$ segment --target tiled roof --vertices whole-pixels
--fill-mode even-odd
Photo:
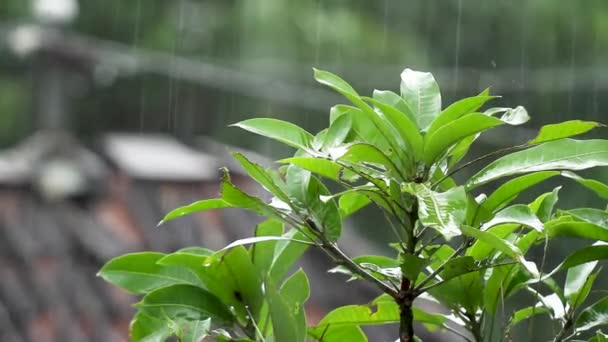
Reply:
[[[107,142],[117,138],[107,137],[103,157],[95,157],[95,162],[111,171],[104,173],[93,172],[82,161],[95,154],[69,140],[59,141],[52,135],[37,137],[38,143],[25,144],[35,151],[36,146],[56,146],[23,162],[28,168],[18,182],[0,181],[0,341],[127,341],[128,324],[133,312],[131,305],[137,299],[95,277],[99,268],[112,257],[128,252],[146,250],[169,252],[188,246],[201,245],[218,249],[235,239],[252,235],[253,224],[261,219],[239,210],[205,212],[175,220],[158,229],[154,228],[163,214],[176,207],[202,198],[216,196],[218,188],[217,177],[209,176],[217,170],[217,163],[208,163],[215,170],[200,170],[205,176],[198,179],[167,173],[154,177],[141,177],[136,166],[126,170],[120,166],[126,162],[115,158],[116,150],[107,149]],[[319,253],[309,252],[302,264],[311,277],[312,296],[309,306],[310,320],[318,319],[328,309],[351,302],[366,303],[377,294],[375,289],[351,283],[343,290],[344,278],[325,273],[329,266],[327,258]],[[44,173],[37,172],[54,160],[61,160],[71,165],[87,182],[85,188],[49,197],[44,187],[39,187],[37,177],[44,177]],[[159,145],[150,142],[164,141],[178,153],[183,146],[167,137],[138,137],[137,145],[141,150]],[[347,233],[353,255],[369,252],[369,246],[358,237]],[[259,190],[255,185],[237,174],[232,180],[251,191]],[[184,157],[201,161],[203,155],[189,148]],[[111,168],[102,161],[109,159],[115,167]],[[8,155],[0,153],[0,160],[6,160]],[[140,154],[135,150],[132,158],[137,159]],[[61,181],[61,171],[54,176]],[[224,164],[220,154],[218,163]],[[158,154],[161,162],[164,155]]]

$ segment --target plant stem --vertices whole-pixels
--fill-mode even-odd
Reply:
[[[413,313],[412,306],[414,297],[411,288],[411,284],[409,280],[404,277],[401,284],[401,290],[397,299],[399,305],[400,311],[400,319],[399,342],[411,342],[414,340],[413,317]]]
[[[568,317],[561,329],[554,339],[553,342],[561,342],[566,340],[565,338],[568,331],[572,325],[572,321],[571,317]]]
[[[469,320],[471,327],[471,332],[476,342],[483,342],[483,337],[481,333],[481,325],[473,314],[465,316],[469,319]]]

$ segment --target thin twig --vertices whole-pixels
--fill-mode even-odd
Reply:
[[[528,147],[528,145],[523,144],[519,145],[508,147],[491,152],[485,155],[481,156],[461,165],[458,167],[450,171],[445,175],[437,181],[432,184],[430,188],[433,188],[440,184],[454,174],[467,167],[492,156],[506,152],[523,148]]]
[[[428,277],[424,279],[415,287],[415,290],[418,294],[422,288],[437,275],[441,272],[448,262],[450,261],[456,257],[466,249],[468,243],[465,241],[455,250],[453,254],[440,264]]]

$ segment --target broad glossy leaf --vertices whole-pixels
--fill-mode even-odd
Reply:
[[[275,283],[282,280],[297,261],[310,246],[305,244],[297,243],[290,241],[277,241],[275,248],[273,261],[270,269],[271,277]],[[283,235],[292,238],[295,240],[306,240],[308,239],[303,233],[296,230],[292,230]]]
[[[265,283],[266,299],[268,300],[269,310],[272,321],[272,325],[275,341],[284,341],[305,342],[306,335],[302,336],[300,322],[298,320],[297,313],[293,311],[291,304],[286,297],[281,294],[272,280],[267,280]]]
[[[583,332],[604,325],[608,325],[608,297],[604,297],[606,298],[601,299],[582,311],[579,315],[576,321],[575,326],[575,330],[578,332]]]
[[[600,197],[604,199],[608,199],[608,185],[596,180],[592,179],[587,179],[579,176],[572,172],[564,171],[561,174],[565,177],[572,179],[596,193]]]
[[[554,213],[555,206],[559,199],[559,191],[561,190],[561,186],[554,188],[552,192],[545,193],[536,198],[529,206],[532,210],[542,222],[546,222],[550,220]]]
[[[572,120],[555,124],[551,124],[543,126],[536,137],[528,142],[529,145],[538,144],[544,142],[561,139],[583,134],[601,125],[597,122],[577,120]]]
[[[336,201],[333,198],[326,202],[322,201],[320,197],[323,196],[329,196],[330,192],[320,180],[315,177],[311,177],[308,190],[307,200],[306,204],[308,208],[309,219],[311,219],[325,236],[325,237],[331,241],[337,241],[341,233],[342,227],[342,221]]]
[[[401,95],[412,110],[416,118],[417,124],[423,131],[426,131],[432,122],[441,112],[441,97],[439,87],[431,73],[415,71],[410,69],[405,69],[401,74]]]
[[[259,273],[264,278],[266,274],[270,269],[274,256],[276,241],[268,241],[264,242],[258,242],[251,247],[250,251],[252,262],[256,267]],[[284,230],[283,223],[272,218],[261,223],[256,226],[255,237],[278,237],[282,235]]]
[[[245,209],[252,211],[262,216],[269,217],[273,217],[277,216],[276,210],[262,201],[261,199],[246,193],[233,184],[231,183],[230,176],[227,169],[223,169],[224,174],[222,178],[221,191],[221,198],[232,205],[233,207]]]
[[[234,207],[223,199],[219,198],[220,199],[210,199],[198,201],[192,203],[188,205],[177,208],[169,212],[158,224],[159,226],[171,220],[184,216],[199,212],[216,209],[230,208]]]
[[[565,315],[565,309],[564,304],[558,293],[553,293],[546,296],[539,296],[540,303],[545,307],[551,310],[554,319],[562,319]]]
[[[575,307],[581,304],[588,294],[591,285],[586,286],[588,282],[593,282],[594,277],[592,277],[592,273],[597,265],[597,261],[593,261],[570,268],[568,270],[564,287],[564,296],[568,299],[569,303]]]
[[[600,166],[608,166],[608,140],[586,140],[580,141],[568,139],[562,139],[541,144],[531,148],[504,156],[491,163],[469,179],[466,185],[469,190],[494,180],[508,176],[538,171],[553,170],[580,170]]]
[[[502,113],[500,120],[510,125],[520,125],[526,123],[530,118],[527,112],[524,107],[520,106],[514,108],[492,108],[485,111],[484,114],[491,116]]]
[[[356,192],[348,192],[342,195],[339,199],[339,204],[340,212],[343,219],[353,214],[368,205],[371,201],[368,197],[361,193],[354,191]]]
[[[403,186],[403,190],[416,196],[418,200],[418,212],[421,223],[435,229],[448,239],[455,236],[460,235],[459,227],[464,221],[466,216],[467,200],[466,194],[463,187],[457,187],[442,193],[433,192],[426,184],[408,183]]]
[[[294,314],[295,326],[298,341],[306,341],[307,329],[306,318],[304,309],[304,305],[310,294],[309,282],[307,277],[303,270],[301,268],[285,281],[280,290],[280,294],[290,309]]]
[[[437,118],[432,123],[428,131],[428,135],[432,134],[440,128],[449,123],[465,115],[475,112],[489,100],[496,98],[496,96],[479,95],[473,97],[465,98],[453,103],[443,110]]]
[[[172,330],[169,326],[167,321],[148,315],[142,312],[138,312],[134,317],[130,325],[130,339],[134,342],[164,342],[173,334]]]
[[[388,142],[384,136],[378,133],[378,130],[372,119],[359,108],[346,105],[338,105],[331,108],[330,115],[330,119],[332,122],[340,116],[345,114],[351,115],[352,124],[352,128],[350,133],[344,142],[350,143],[353,142],[363,142],[368,143],[378,148],[383,151],[386,151],[390,150]]]
[[[384,115],[384,116],[388,121],[397,131],[401,140],[409,147],[409,151],[413,154],[415,159],[418,160],[422,159],[423,147],[423,138],[418,129],[415,122],[410,120],[408,116],[394,107],[370,98],[364,98],[374,104]]]
[[[514,326],[523,321],[526,320],[535,315],[543,314],[547,314],[549,313],[549,309],[545,307],[537,307],[529,306],[527,307],[519,310],[514,313],[511,320],[511,325]]]
[[[360,327],[355,324],[350,325],[330,326],[319,336],[323,342],[341,342],[345,341],[354,342],[367,342],[368,340],[366,336]],[[311,335],[312,339],[316,336]]]
[[[313,135],[300,127],[291,123],[280,120],[269,118],[254,118],[237,123],[231,126],[239,127],[250,132],[258,134],[278,141],[290,146],[300,149],[306,150],[312,148]]]
[[[417,256],[410,254],[406,254],[401,256],[402,261],[401,268],[403,275],[407,278],[412,280],[416,280],[421,272],[422,272],[423,268],[429,264],[430,260]]]
[[[566,269],[586,263],[591,261],[608,259],[608,245],[602,242],[600,242],[591,246],[580,249],[571,254],[567,256],[564,260],[555,270],[562,270]]]
[[[479,113],[471,113],[448,123],[437,129],[436,131],[425,136],[424,141],[424,159],[428,166],[433,163],[447,149],[461,140],[469,136],[486,130],[504,124],[501,120]]]
[[[208,256],[213,254],[216,252],[212,250],[207,248],[201,247],[195,246],[197,247],[186,247],[178,250],[176,253],[186,253],[204,256]]]
[[[385,90],[379,90],[375,89],[373,92],[373,99],[375,100],[394,107],[407,116],[411,122],[416,123],[416,118],[412,110],[409,106],[404,100],[401,96],[391,91]]]
[[[291,238],[283,236],[257,236],[255,237],[245,238],[237,240],[224,247],[220,251],[228,250],[239,246],[243,246],[256,244],[265,242],[286,240],[291,242],[304,244],[315,245],[309,241],[303,240],[298,240]]]
[[[376,275],[379,279],[397,279],[400,281],[402,277],[402,273],[400,267],[399,262],[395,259],[390,258],[385,256],[373,255],[365,255],[353,258],[353,262],[354,261],[361,266],[369,270]]]
[[[574,209],[568,211],[567,213],[574,216],[576,218],[584,221],[589,222],[604,228],[608,230],[608,211],[592,208],[580,208]]]
[[[509,203],[513,200],[523,191],[541,182],[554,176],[559,175],[559,171],[542,171],[529,174],[515,178],[506,182],[493,192],[481,205],[487,210],[491,212],[504,208]]]
[[[443,304],[450,308],[461,308],[470,312],[476,312],[482,303],[483,295],[482,297],[483,290],[482,285],[483,279],[480,271],[465,273],[458,277],[453,278],[436,286],[429,290],[429,293]]]
[[[352,125],[352,116],[348,113],[346,113],[337,117],[331,124],[325,136],[322,149],[325,150],[335,147],[343,143],[347,137],[351,129]]]
[[[477,260],[482,260],[494,252],[494,248],[490,245],[482,241],[477,241],[467,250],[467,254],[473,257]],[[500,238],[505,239],[512,233],[521,225],[517,224],[502,224],[489,228],[488,230]]]
[[[463,233],[467,235],[483,242],[487,244],[509,256],[516,260],[520,260],[523,258],[523,254],[519,248],[513,244],[506,240],[501,238],[495,234],[490,231],[481,231],[481,230],[466,226],[462,226],[461,229]]]
[[[150,315],[157,317],[167,317],[173,319],[202,320],[209,318],[218,323],[227,323],[232,322],[234,318],[226,306],[216,297],[210,293],[196,286],[179,284],[163,287],[149,293],[143,298],[143,300],[135,305],[139,309]]]
[[[181,267],[157,265],[157,262],[166,254],[149,252],[141,252],[122,255],[111,260],[102,267],[98,274],[105,280],[132,293],[139,294],[144,294],[161,287],[174,284],[190,284],[200,286],[201,284],[198,278],[189,270]]]
[[[446,263],[443,270],[441,274],[443,281],[447,281],[453,278],[455,278],[464,274],[478,270],[480,268],[476,265],[474,257],[469,256],[460,256],[462,257],[457,257],[450,260]]]
[[[551,237],[574,237],[608,242],[608,229],[588,222],[566,221],[567,222],[555,220],[545,224],[547,231]]]
[[[514,223],[532,228],[539,232],[543,232],[543,224],[527,205],[521,204],[516,204],[500,211],[489,221],[483,224],[480,229],[484,231],[494,226],[507,223]]]
[[[278,183],[279,180],[273,177],[270,172],[273,172],[264,169],[263,167],[248,160],[243,154],[239,153],[234,153],[233,156],[240,164],[247,173],[252,178],[261,185],[268,191],[278,198],[284,202],[288,203],[289,199],[286,193],[284,192],[285,184]]]
[[[387,170],[397,173],[397,167],[387,155],[373,145],[362,143],[358,143],[350,146],[340,155],[337,158],[351,162],[356,163],[364,162],[384,166]]]
[[[240,294],[235,296],[238,300],[242,301],[244,305],[248,307],[256,319],[262,307],[263,301],[262,284],[262,280],[252,262],[248,252],[244,247],[239,246],[229,250],[224,253],[220,252],[217,254],[220,258],[220,267],[224,268],[229,276],[233,279],[235,286],[234,291]]]
[[[351,305],[340,307],[331,311],[313,328],[309,329],[309,334],[317,339],[322,335],[324,330],[329,326],[330,328],[342,326],[361,325],[378,325],[394,323],[399,321],[399,311],[396,302],[387,300],[381,296],[369,305]]]
[[[350,181],[354,181],[357,175],[353,175],[350,171],[343,169],[345,168],[332,160],[310,157],[293,157],[280,160],[279,163],[286,163],[295,165],[301,168],[317,174],[323,177],[338,181],[345,179],[350,179]],[[350,172],[349,177],[343,176],[344,174]]]

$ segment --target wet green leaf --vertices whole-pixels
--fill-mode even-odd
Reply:
[[[432,122],[441,113],[441,97],[439,87],[431,73],[416,71],[409,69],[405,69],[401,74],[401,96],[412,110],[416,119],[417,125],[425,132]]]
[[[300,149],[306,150],[312,148],[313,135],[298,126],[291,123],[280,120],[269,118],[254,118],[237,123],[231,126],[239,127],[250,132],[264,136],[278,141],[290,146]]]
[[[601,125],[597,122],[577,120],[572,120],[559,123],[542,126],[537,136],[528,142],[529,145],[538,144],[544,142],[561,139],[583,134]]]
[[[541,144],[531,148],[504,156],[491,163],[469,179],[466,185],[469,190],[494,180],[508,176],[539,171],[552,170],[580,170],[600,166],[608,166],[608,140],[586,140],[580,141],[568,139],[562,139]]]

